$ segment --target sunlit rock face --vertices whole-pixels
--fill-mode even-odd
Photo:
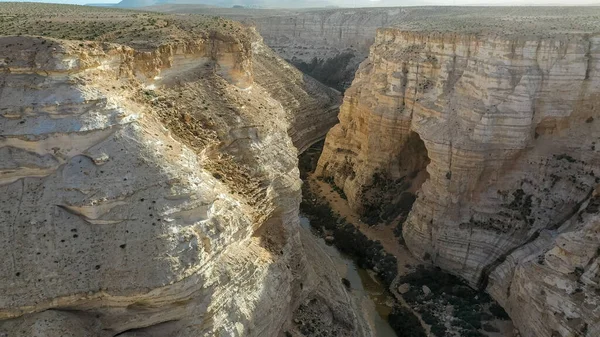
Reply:
[[[597,199],[594,195],[600,179],[600,116],[598,112],[600,81],[600,39],[593,35],[572,35],[524,38],[516,35],[419,32],[390,28],[379,30],[368,59],[362,63],[351,86],[346,92],[339,116],[340,122],[328,134],[316,173],[331,177],[345,193],[352,208],[365,213],[374,201],[397,202],[389,193],[417,188],[417,198],[403,227],[403,235],[407,245],[414,254],[464,278],[474,286],[485,287],[505,307],[524,336],[594,336],[600,333],[598,250],[600,244]]]
[[[365,332],[341,283],[321,284],[314,271],[328,262],[307,259],[298,223],[298,208],[301,197],[297,160],[298,150],[324,135],[327,123],[334,123],[337,94],[306,78],[266,48],[255,33],[244,36],[214,34],[140,51],[123,45],[29,37],[0,37],[0,249],[6,258],[0,263],[0,336],[238,336],[278,336],[293,328],[293,311],[306,299],[318,300],[335,313],[334,327],[347,336],[362,336]],[[322,122],[320,127],[304,128],[307,119]]]

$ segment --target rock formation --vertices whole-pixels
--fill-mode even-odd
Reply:
[[[391,28],[379,30],[368,59],[362,63],[351,86],[346,92],[339,116],[340,122],[327,135],[325,147],[317,168],[319,174],[333,178],[336,185],[343,189],[351,206],[365,214],[375,207],[379,213],[406,207],[406,196],[416,191],[417,197],[403,226],[403,235],[407,245],[414,254],[462,277],[476,287],[485,288],[509,313],[523,336],[595,336],[600,334],[600,257],[600,225],[597,190],[600,179],[600,134],[598,106],[600,102],[600,40],[597,35],[574,32],[551,34],[549,30],[518,32],[518,25],[501,34],[494,27],[497,21],[484,28],[475,27],[443,33],[430,29]]]
[[[280,55],[303,71],[312,75],[324,83],[341,90],[349,86],[360,63],[367,57],[369,48],[374,40],[376,29],[390,24],[389,18],[398,19],[398,14],[403,12],[403,9],[362,9],[357,11],[349,9],[334,9],[332,10],[312,10],[293,13],[252,18],[252,22],[264,38],[266,43]]]
[[[187,13],[193,12],[224,16],[255,26],[267,44],[282,57],[302,70],[331,87],[342,90],[349,86],[359,65],[367,56],[375,37],[376,29],[399,22],[414,11],[404,8],[370,8],[350,9],[346,8],[298,10],[260,10],[212,8],[190,5],[165,5],[148,7],[148,9],[157,11]]]
[[[25,36],[0,37],[0,248],[5,257],[0,264],[0,336],[277,336],[296,329],[292,319],[295,309],[306,300],[331,314],[327,329],[340,336],[363,336],[369,332],[353,309],[353,302],[330,267],[299,232],[298,209],[301,195],[295,143],[301,149],[322,136],[335,119],[337,95],[292,68],[265,46],[256,32],[220,29],[189,35],[143,48],[130,45]],[[220,20],[217,26],[234,27],[234,23]],[[157,28],[154,42],[164,37]],[[164,18],[173,26],[178,18]],[[307,129],[307,119],[318,123]]]
[[[374,43],[377,28],[397,26],[411,30],[432,30],[444,32],[463,31],[467,30],[473,33],[478,33],[484,30],[495,32],[516,31],[523,36],[537,30],[537,36],[542,31],[549,35],[571,31],[585,32],[595,30],[598,12],[594,7],[465,7],[447,6],[368,8],[319,8],[298,10],[288,9],[206,8],[206,6],[186,4],[166,4],[145,8],[154,11],[173,13],[198,13],[228,17],[255,26],[267,44],[281,56],[307,73],[330,86],[342,90],[349,86],[359,65],[369,54],[369,47]],[[385,5],[379,1],[378,6]]]

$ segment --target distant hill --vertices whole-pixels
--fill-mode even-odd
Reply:
[[[106,7],[114,7],[118,4],[114,3],[88,3],[90,4],[85,4],[85,6]]]
[[[221,7],[230,8],[234,6],[239,6],[247,8],[290,8],[313,7],[325,7],[335,5],[327,0],[307,0],[303,1],[293,0],[123,0],[114,6],[116,7],[127,8],[132,8],[167,5],[204,5],[208,7]],[[105,4],[89,4],[92,5],[107,5]]]
[[[563,0],[486,0],[482,1],[470,0],[454,0],[454,2],[447,2],[450,0],[122,0],[118,4],[104,3],[92,3],[87,5],[92,6],[134,8],[156,6],[185,5],[193,5],[210,7],[231,8],[264,8],[281,9],[286,8],[290,9],[309,8],[337,8],[368,7],[390,7],[424,5],[434,5],[444,3],[449,5],[478,6],[571,6],[575,5],[594,6],[600,5],[596,0],[573,0],[573,2],[566,2]]]

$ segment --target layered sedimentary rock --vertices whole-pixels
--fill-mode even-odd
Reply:
[[[309,76],[302,74],[272,52],[262,43],[253,44],[255,62],[253,66],[253,72],[256,76],[256,82],[274,95],[286,111],[292,111],[288,115],[289,126],[288,133],[300,154],[311,145],[323,139],[330,128],[338,122],[337,116],[342,96],[335,90],[327,87]]]
[[[349,86],[360,63],[367,57],[369,48],[373,42],[377,28],[386,26],[399,19],[406,10],[397,8],[395,9],[362,9],[358,10],[346,9],[304,11],[297,13],[289,13],[253,18],[251,22],[254,23],[268,45],[284,58],[321,81],[340,90]]]
[[[403,20],[413,10],[405,8],[368,8],[350,9],[346,8],[328,9],[293,10],[288,9],[272,10],[217,8],[208,8],[191,5],[166,5],[147,8],[156,11],[187,13],[194,12],[228,17],[256,27],[267,44],[282,57],[303,71],[331,87],[342,90],[349,86],[359,65],[368,55],[369,48],[373,42],[377,28],[384,27]]]
[[[447,6],[368,8],[305,9],[301,10],[285,9],[211,8],[203,6],[189,5],[169,5],[151,6],[146,9],[163,12],[194,13],[224,16],[256,26],[266,43],[284,58],[297,66],[303,71],[332,87],[342,90],[348,87],[360,62],[367,57],[378,28],[402,25],[403,29],[418,30],[424,29],[449,32],[456,31],[468,31],[479,34],[482,30],[494,32],[512,31],[524,36],[536,31],[549,36],[570,31],[584,32],[591,31],[596,28],[598,10],[592,7],[467,7]]]
[[[600,245],[597,197],[594,192],[600,181],[600,132],[598,106],[600,102],[600,38],[593,34],[539,34],[519,35],[516,26],[510,34],[496,34],[493,28],[482,34],[459,32],[409,31],[393,28],[379,30],[368,59],[362,63],[351,86],[346,92],[339,116],[340,122],[329,132],[317,170],[318,174],[333,177],[335,184],[344,190],[352,207],[364,213],[378,199],[393,207],[402,201],[397,197],[404,191],[417,191],[417,198],[403,227],[403,235],[407,245],[414,254],[464,278],[474,286],[485,288],[505,307],[524,336],[597,336],[600,332],[599,259]]]
[[[322,121],[322,127],[335,120],[336,94],[305,78],[270,51],[253,31],[240,36],[231,32],[213,32],[142,49],[102,42],[61,40],[39,37],[1,37],[0,42],[0,246],[4,258],[0,265],[0,335],[19,336],[253,336],[277,336],[295,328],[291,318],[295,309],[307,298],[333,313],[328,326],[340,336],[361,336],[366,332],[338,278],[313,255],[308,260],[303,247],[312,247],[298,233],[298,207],[301,197],[296,150],[322,135],[325,129],[305,129],[306,119]]]

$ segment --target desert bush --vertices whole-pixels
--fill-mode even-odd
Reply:
[[[395,306],[392,311],[388,317],[388,321],[390,325],[399,337],[427,337],[425,331],[421,325],[419,319],[409,310],[403,307]]]
[[[431,326],[431,331],[435,336],[442,337],[446,336],[447,329],[444,325],[440,324],[435,324]]]
[[[483,324],[483,330],[487,332],[500,332],[500,330],[492,325],[488,323],[484,323],[486,324]]]

